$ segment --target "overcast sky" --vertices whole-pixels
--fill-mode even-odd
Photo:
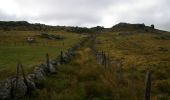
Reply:
[[[147,25],[154,24],[156,28],[162,29],[170,31],[170,0],[0,0],[0,20],[3,21],[9,21],[13,20],[15,21],[24,20],[28,21],[32,23],[42,23],[52,25],[56,25],[77,26],[83,26],[90,27],[100,25],[106,27],[110,27],[120,22],[137,23],[144,23]]]

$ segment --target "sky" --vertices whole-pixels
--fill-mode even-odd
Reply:
[[[50,25],[74,26],[89,27],[98,26],[111,27],[116,24],[120,22],[135,23],[144,23],[144,24],[149,26],[152,24],[154,24],[156,28],[170,31],[170,0],[0,0],[0,21],[27,21],[31,23],[40,23]]]

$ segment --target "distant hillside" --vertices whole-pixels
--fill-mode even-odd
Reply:
[[[26,31],[30,30],[28,31],[65,31],[79,33],[96,33],[107,32],[124,31],[131,31],[148,32],[158,32],[156,33],[163,32],[159,30],[154,28],[154,25],[149,26],[145,26],[145,24],[135,24],[125,23],[121,23],[117,24],[110,28],[105,28],[101,26],[91,27],[93,28],[81,27],[65,26],[52,26],[38,23],[32,24],[26,21],[0,21],[0,30],[10,31],[11,30]]]
[[[100,27],[100,26],[89,28],[84,27],[80,27],[64,26],[52,26],[38,23],[32,24],[26,21],[0,21],[0,30],[10,31],[11,30],[25,31],[29,30],[29,31],[33,30],[31,31],[63,31],[61,30],[70,32],[83,33],[88,33],[101,32],[104,28],[105,27]]]
[[[8,30],[6,31],[13,30],[25,31],[29,30],[30,32],[30,30],[35,31],[39,31],[44,30],[48,31],[49,30],[56,30],[54,31],[61,30],[62,30],[66,27],[62,26],[50,26],[43,24],[38,23],[32,24],[26,21],[0,21],[0,30]]]

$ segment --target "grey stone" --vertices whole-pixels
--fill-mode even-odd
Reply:
[[[45,74],[49,73],[49,69],[46,64],[42,64],[37,67],[41,70],[41,71],[43,75],[47,75]]]
[[[12,88],[13,86],[11,93],[12,91],[12,96],[13,94],[14,98],[19,99],[17,98],[21,98],[25,96],[27,92],[27,87],[23,79],[24,78],[19,77],[18,80],[18,82],[16,78],[12,78],[11,80],[12,84]],[[16,86],[17,83],[17,88]]]
[[[56,60],[52,60],[50,61],[52,65],[57,65]]]
[[[35,82],[34,78],[35,80],[35,75],[33,74],[29,74],[26,79],[27,79],[28,84],[28,88],[32,90],[31,91],[35,89],[36,87]]]
[[[7,80],[0,84],[0,100],[7,100],[11,98],[11,82],[8,78]]]
[[[50,73],[56,73],[56,70],[54,66],[50,63],[49,69]]]
[[[35,79],[38,80],[44,80],[45,78],[45,73],[43,69],[39,67],[36,67],[34,70]]]

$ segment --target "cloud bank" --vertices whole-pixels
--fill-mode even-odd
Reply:
[[[1,0],[0,3],[0,20],[3,21],[7,21],[14,20],[16,21],[21,20],[25,20],[34,23],[42,23],[52,25],[56,25],[77,26],[83,26],[90,27],[94,26],[99,25],[107,27],[110,27],[120,22],[139,23],[144,23],[147,25],[155,24],[156,28],[157,28],[170,31],[170,10],[169,12],[170,6],[170,1],[168,0]]]

